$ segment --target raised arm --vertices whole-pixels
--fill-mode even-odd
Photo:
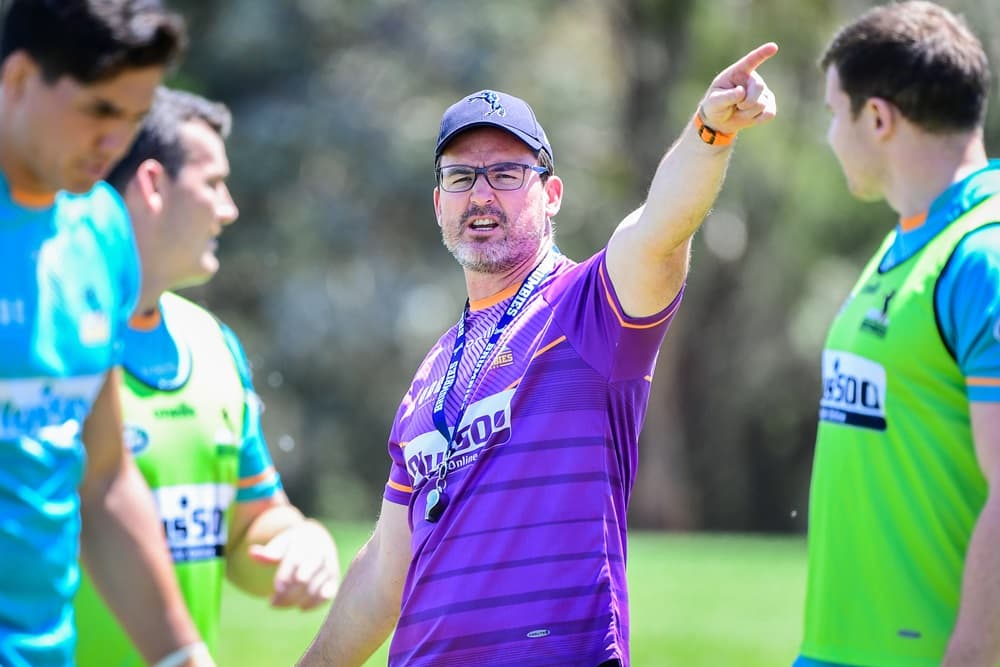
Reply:
[[[145,659],[152,665],[170,655],[188,655],[187,661],[170,663],[182,667],[199,667],[213,664],[192,622],[178,589],[163,532],[149,489],[123,443],[118,371],[111,371],[84,426],[83,437],[88,456],[87,472],[80,490],[82,522],[81,545],[82,557],[96,586]]]
[[[756,69],[776,53],[778,46],[768,42],[750,52],[717,75],[700,103],[697,113],[704,125],[717,133],[718,140],[712,144],[702,141],[692,120],[663,158],[655,172],[645,204],[624,219],[612,236],[606,253],[609,277],[627,314],[636,318],[651,315],[665,308],[679,291],[687,275],[691,238],[711,208],[721,187],[732,150],[732,143],[724,138],[748,127],[771,120],[776,114],[775,98]]]
[[[383,643],[393,629],[399,614],[403,586],[411,556],[407,507],[383,500],[381,512],[374,534],[354,559],[346,574],[325,621],[305,654],[298,663],[299,667],[315,667],[326,666],[347,667],[360,666]]]

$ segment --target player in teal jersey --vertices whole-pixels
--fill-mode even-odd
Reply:
[[[214,649],[220,615],[222,584],[224,576],[251,593],[270,596],[274,606],[309,609],[330,599],[336,591],[340,572],[334,540],[318,522],[307,520],[285,497],[261,431],[259,402],[252,386],[248,361],[233,332],[204,309],[166,290],[204,283],[218,270],[217,237],[239,214],[225,182],[230,170],[224,143],[232,120],[226,107],[189,93],[161,88],[133,146],[107,179],[125,197],[137,239],[145,276],[137,313],[126,334],[122,391],[127,442],[155,496],[183,595],[205,641]],[[77,657],[83,667],[138,665],[140,660],[86,581],[77,602],[80,636]]]
[[[854,195],[864,200],[884,199],[900,218],[862,274],[831,326],[822,358],[823,385],[810,501],[809,562],[804,638],[797,667],[844,665],[888,667],[997,667],[1000,655],[1000,496],[989,491],[1000,479],[1000,161],[989,161],[982,140],[989,85],[989,65],[981,44],[960,18],[930,2],[900,2],[871,9],[836,34],[820,62],[826,74],[826,103],[833,116],[827,137]]]
[[[183,21],[152,0],[13,0],[4,18],[0,64],[0,344],[4,352],[0,359],[0,665],[62,667],[73,664],[74,628],[71,600],[78,582],[78,552],[149,662],[165,660],[174,665],[212,665],[186,610],[163,552],[163,541],[148,490],[123,448],[116,372],[126,320],[138,296],[139,272],[134,242],[120,198],[98,181],[128,147],[168,65],[176,58],[185,40]]]

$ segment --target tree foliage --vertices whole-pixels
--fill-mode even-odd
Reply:
[[[756,45],[774,39],[782,51],[762,70],[779,99],[779,119],[741,137],[722,196],[697,239],[685,303],[664,345],[642,443],[641,470],[632,509],[632,523],[649,527],[778,530],[802,529],[819,392],[819,353],[827,325],[868,254],[895,221],[888,207],[853,202],[824,139],[827,118],[816,59],[837,25],[869,4],[844,0],[722,0],[712,4],[685,0],[511,0],[503,3],[385,0],[220,0],[174,2],[191,21],[192,47],[173,83],[227,102],[236,123],[229,144],[233,189],[242,217],[222,238],[223,269],[213,282],[192,292],[237,330],[252,360],[258,390],[266,401],[265,431],[291,497],[308,510],[342,518],[374,517],[387,473],[386,435],[398,402],[426,349],[460,314],[465,292],[460,270],[442,246],[431,206],[433,148],[441,111],[462,95],[489,86],[529,99],[548,131],[567,193],[557,224],[560,248],[580,260],[602,247],[620,218],[641,203],[656,163],[689,119],[713,74]],[[988,47],[993,63],[1000,63],[1000,11],[995,4],[966,0],[947,4],[964,13]],[[1000,126],[995,112],[989,116],[987,146],[997,147]]]

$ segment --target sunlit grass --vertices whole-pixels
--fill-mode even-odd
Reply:
[[[638,667],[716,667],[723,664],[744,667],[789,667],[796,653],[800,627],[805,571],[805,546],[803,538],[730,535],[689,535],[633,533],[630,539],[629,572],[631,602],[632,662]],[[325,616],[325,610],[307,613],[271,610],[263,600],[250,598],[230,587],[224,595],[222,629],[219,653],[219,667],[270,667],[293,664],[308,644]],[[367,537],[370,526],[338,523],[331,526],[337,539],[345,567]],[[386,665],[386,646],[367,662],[367,666]]]

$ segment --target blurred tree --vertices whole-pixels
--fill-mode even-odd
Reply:
[[[427,348],[458,316],[465,296],[461,272],[441,244],[431,205],[433,147],[441,111],[461,95],[490,86],[529,99],[548,130],[567,195],[558,222],[559,246],[571,257],[584,258],[603,246],[618,220],[641,203],[657,160],[690,117],[714,73],[754,46],[774,39],[782,51],[762,69],[779,100],[779,119],[740,138],[723,194],[698,238],[684,304],[662,351],[642,444],[642,461],[630,520],[645,527],[780,530],[803,529],[819,386],[819,353],[828,323],[868,254],[894,222],[888,207],[854,202],[823,139],[827,121],[816,58],[838,24],[872,3],[855,0],[721,0],[711,4],[685,0],[510,0],[497,4],[452,0],[285,0],[174,0],[191,22],[192,48],[174,83],[228,102],[236,118],[230,148],[233,190],[243,216],[221,241],[223,269],[214,281],[190,294],[218,312],[241,335],[255,368],[256,384],[268,407],[264,427],[291,497],[309,511],[339,518],[374,518],[388,467],[385,438],[400,397]],[[993,63],[1000,63],[1000,4],[954,0],[987,44]],[[993,112],[988,127],[988,146],[1000,146],[1000,122]]]

